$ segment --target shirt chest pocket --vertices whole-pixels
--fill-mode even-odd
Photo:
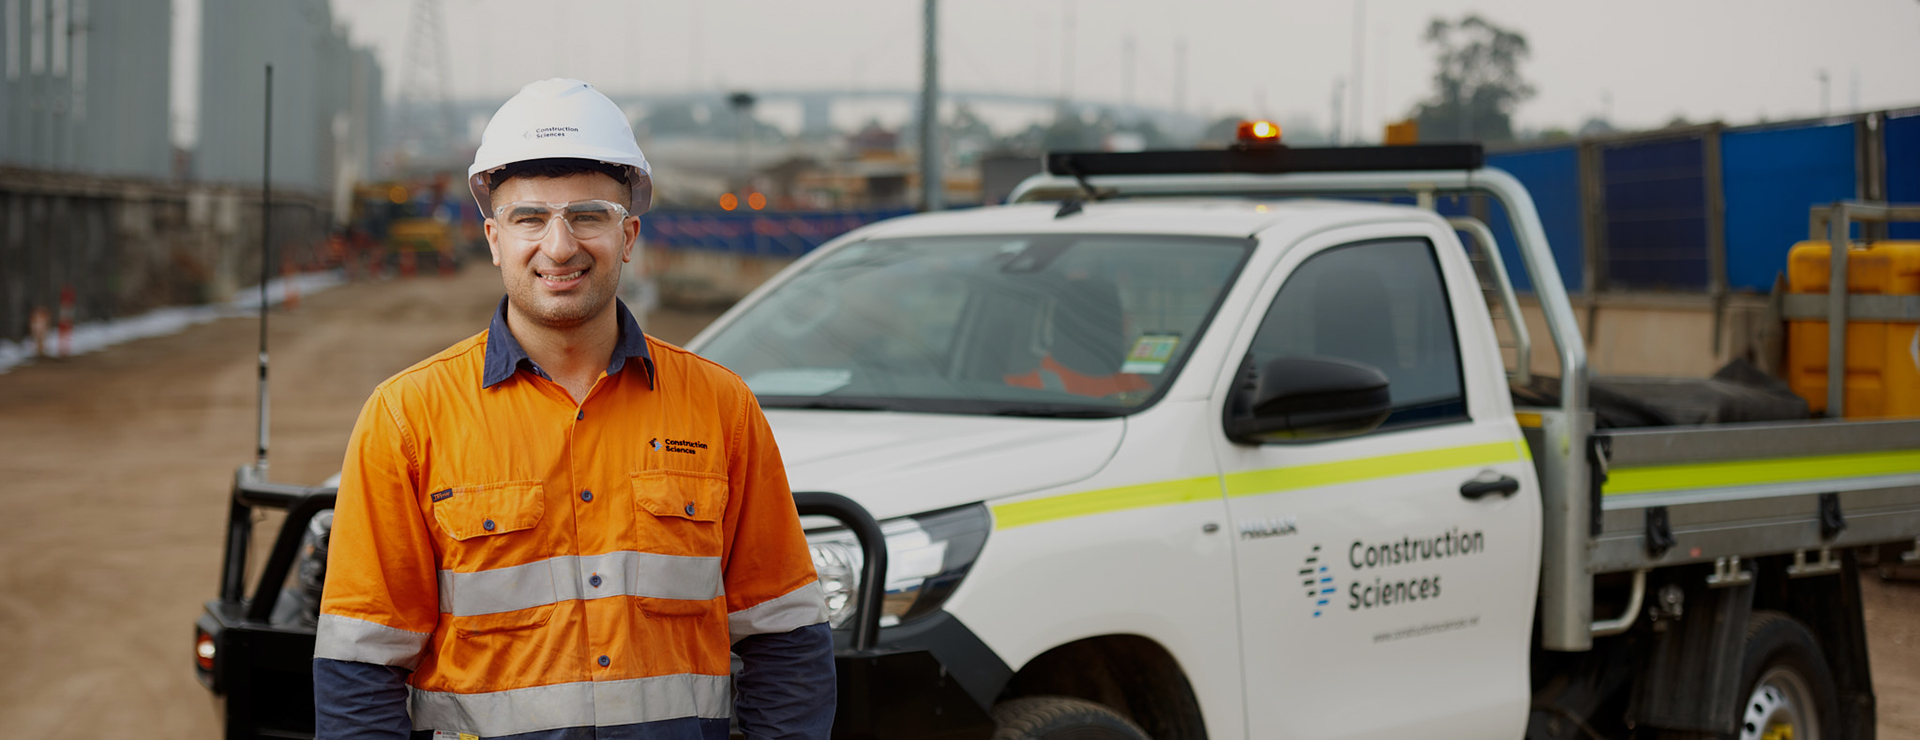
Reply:
[[[636,533],[640,551],[683,556],[716,557],[723,553],[722,520],[727,500],[727,480],[723,474],[682,471],[651,470],[633,474],[632,481],[636,512]]]
[[[443,532],[454,539],[472,546],[485,546],[493,544],[492,540],[469,542],[532,529],[538,525],[544,516],[544,497],[540,481],[512,481],[447,489],[432,495],[432,511],[435,520]]]

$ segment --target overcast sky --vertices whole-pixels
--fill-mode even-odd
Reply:
[[[1175,49],[1185,42],[1185,108],[1211,117],[1230,114],[1305,115],[1326,126],[1337,80],[1353,92],[1357,8],[1362,8],[1359,95],[1361,130],[1376,138],[1383,122],[1406,115],[1429,92],[1433,53],[1420,39],[1428,20],[1475,12],[1526,37],[1532,53],[1521,69],[1539,93],[1517,108],[1517,124],[1527,128],[1573,127],[1598,114],[1625,128],[1656,127],[1676,117],[1737,123],[1816,116],[1822,112],[1821,72],[1828,76],[1831,111],[1920,106],[1920,0],[1614,0],[1580,3],[1551,0],[1374,0],[1312,3],[1251,0],[949,0],[941,3],[942,76],[948,89],[1068,95],[1077,100],[1120,101],[1126,96],[1126,45],[1134,47],[1132,98],[1139,103],[1174,108],[1179,87]],[[453,95],[505,97],[527,81],[554,76],[580,77],[606,90],[845,88],[916,88],[920,81],[921,3],[913,0],[549,0],[442,0]],[[376,47],[391,94],[403,87],[410,0],[333,0],[335,14],[357,42]],[[197,0],[175,0],[183,13],[196,13]]]

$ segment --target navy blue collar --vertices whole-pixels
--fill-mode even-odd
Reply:
[[[504,295],[490,323],[483,370],[482,388],[489,388],[507,379],[523,367],[538,376],[552,380],[550,376],[532,360],[508,328],[507,317],[508,300]],[[639,360],[649,390],[654,387],[655,366],[648,351],[646,338],[628,308],[615,298],[619,336],[606,371],[609,377],[620,372],[630,358]]]

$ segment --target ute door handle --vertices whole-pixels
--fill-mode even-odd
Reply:
[[[1496,493],[1506,496],[1510,496],[1519,490],[1519,481],[1511,476],[1502,475],[1497,478],[1490,480],[1478,478],[1463,483],[1460,488],[1460,494],[1465,498],[1477,500]]]

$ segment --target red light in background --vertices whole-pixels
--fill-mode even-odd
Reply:
[[[195,659],[200,669],[210,671],[214,670],[214,659],[216,655],[216,647],[212,637],[203,631],[196,630]]]
[[[719,201],[720,207],[726,211],[732,211],[739,207],[738,197],[732,193],[725,193],[720,196]]]

